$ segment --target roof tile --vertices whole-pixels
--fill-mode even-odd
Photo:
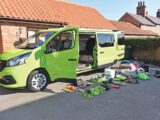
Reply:
[[[132,13],[128,13],[128,14],[137,20],[142,24],[145,25],[153,26],[155,25],[144,17],[140,16],[142,15],[137,15]]]
[[[160,25],[160,18],[155,17],[153,16],[147,15],[146,18],[155,24]]]
[[[86,28],[114,29],[115,29],[113,25],[103,16],[94,8],[76,4],[68,2],[57,0],[0,0],[0,16],[4,18],[6,18],[6,17],[11,19],[14,18],[22,20],[24,19],[27,20],[51,22],[56,22],[58,21],[60,23],[68,23],[69,26],[78,26]]]
[[[128,22],[113,21],[111,21],[112,23],[118,30],[123,31],[124,31],[125,35],[141,36],[156,36],[159,35],[151,31],[145,30],[143,30]]]

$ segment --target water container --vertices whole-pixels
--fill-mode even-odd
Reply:
[[[115,70],[111,69],[105,69],[104,74],[105,72],[105,75],[112,77],[110,78],[115,78],[116,72]]]

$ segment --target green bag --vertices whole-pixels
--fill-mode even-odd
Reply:
[[[115,85],[125,86],[127,84],[125,82],[114,80],[113,83]]]
[[[145,73],[138,73],[137,78],[141,80],[148,80],[149,78],[149,76]]]
[[[103,77],[99,77],[101,78],[95,77],[91,79],[93,80],[91,80],[93,83],[100,84],[108,80],[106,78],[105,76]]]
[[[124,76],[119,74],[118,76],[117,74],[115,80],[123,81],[127,79],[128,78]]]
[[[105,92],[105,88],[101,86],[96,86],[98,87],[92,88],[90,89],[84,92],[83,91],[83,96],[89,99],[93,97],[101,94]]]

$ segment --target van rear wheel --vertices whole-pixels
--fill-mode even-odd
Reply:
[[[27,83],[27,88],[32,91],[35,92],[43,91],[47,86],[48,85],[49,77],[47,73],[43,70],[36,70],[34,71],[29,75]]]

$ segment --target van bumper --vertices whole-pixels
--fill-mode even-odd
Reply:
[[[0,84],[9,85],[17,84],[16,83],[16,82],[14,78],[10,75],[6,76],[5,76],[0,79]]]
[[[26,68],[28,67],[24,64],[25,65],[21,65],[12,67],[7,67],[3,70],[0,72],[0,86],[7,88],[22,88],[26,87],[27,80],[29,73],[30,75],[30,70]]]

